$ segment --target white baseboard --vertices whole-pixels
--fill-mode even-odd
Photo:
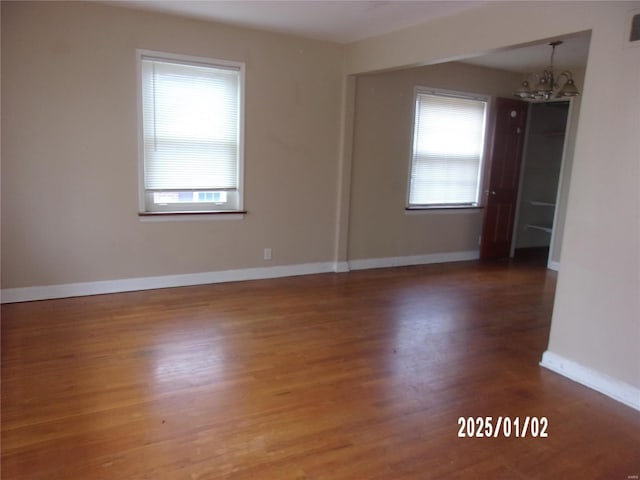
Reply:
[[[343,262],[334,262],[333,271],[336,273],[345,273],[350,271],[349,264],[349,262],[345,261],[341,261]]]
[[[550,351],[544,351],[540,365],[559,374],[599,392],[636,410],[640,411],[640,389],[602,373],[582,365]]]
[[[163,288],[238,281],[285,277],[333,272],[339,267],[344,268],[342,261],[339,265],[332,262],[280,266],[219,271],[188,274],[135,278],[78,283],[3,289],[0,293],[0,303],[10,303],[81,296]]]
[[[547,267],[552,270],[557,272],[560,268],[560,262],[554,261],[549,261]]]
[[[479,258],[478,251],[413,256],[360,260],[349,262],[329,262],[217,271],[188,274],[121,279],[89,282],[4,289],[0,291],[0,303],[10,303],[61,298],[114,293],[205,284],[273,278],[333,272],[347,272],[353,269],[363,269],[471,260]]]
[[[350,270],[357,270],[393,267],[439,263],[475,260],[479,259],[479,250],[472,251],[461,251],[457,252],[429,254],[410,256],[377,258],[354,260],[348,262]]]

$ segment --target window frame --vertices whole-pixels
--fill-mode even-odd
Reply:
[[[490,140],[492,99],[492,95],[429,87],[419,85],[414,87],[413,97],[410,150],[409,155],[405,212],[411,212],[447,210],[451,211],[477,209],[483,208],[483,197],[482,193],[486,175],[487,158],[490,145]],[[485,103],[483,142],[478,168],[476,194],[477,202],[466,204],[443,203],[439,204],[411,204],[411,190],[414,159],[414,150],[416,143],[416,131],[418,98],[419,94],[428,94],[438,96],[458,98],[481,101]]]
[[[244,207],[244,163],[245,143],[244,139],[245,115],[245,63],[242,62],[143,49],[136,49],[137,84],[138,136],[138,216],[143,217],[165,217],[169,219],[181,216],[192,218],[206,216],[214,217],[221,214],[225,218],[242,218],[246,211]],[[157,60],[196,66],[201,66],[225,69],[233,69],[238,71],[239,90],[238,101],[238,154],[237,177],[237,205],[233,208],[218,209],[214,208],[206,208],[216,204],[216,202],[176,203],[174,208],[168,207],[155,210],[147,210],[147,197],[150,193],[145,189],[145,177],[144,124],[143,106],[144,100],[142,62],[144,58],[152,58]],[[193,192],[202,191],[223,191],[214,189],[194,189],[185,191]]]

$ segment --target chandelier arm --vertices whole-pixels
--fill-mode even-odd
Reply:
[[[521,87],[515,92],[515,96],[529,101],[546,100],[553,98],[560,98],[576,96],[580,93],[576,87],[572,77],[572,73],[568,70],[563,71],[555,77],[554,72],[554,68],[555,50],[557,46],[562,44],[562,41],[555,41],[548,44],[552,47],[549,67],[540,73],[530,73],[522,83]],[[536,81],[529,82],[533,77]]]
[[[554,89],[559,90],[560,90],[562,85],[563,85],[568,81],[572,79],[572,75],[570,71],[567,70],[562,72],[556,77],[554,85]],[[563,78],[564,76],[564,80],[562,80]]]
[[[562,72],[558,76],[558,80],[555,88],[556,92],[556,96],[560,98],[571,97],[579,95],[579,92],[576,87],[572,77],[572,73],[567,70]],[[564,81],[561,82],[560,78],[564,78]]]

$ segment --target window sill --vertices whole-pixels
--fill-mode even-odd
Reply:
[[[439,206],[435,207],[405,207],[405,215],[417,215],[426,214],[433,213],[431,214],[464,213],[472,213],[480,211],[485,208],[482,206]]]
[[[188,212],[139,212],[138,214],[140,222],[155,222],[178,221],[200,221],[223,220],[239,220],[243,219],[247,211],[210,211]]]

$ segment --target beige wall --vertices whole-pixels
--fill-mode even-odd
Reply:
[[[640,47],[625,47],[620,39],[621,26],[626,24],[626,14],[630,7],[640,8],[640,2],[617,8],[611,6],[611,11],[596,24],[591,44],[580,117],[562,250],[562,262],[549,346],[549,350],[559,353],[640,388],[640,243],[640,103]]]
[[[432,211],[406,213],[407,189],[412,140],[414,87],[422,86],[495,96],[511,96],[514,86],[519,84],[521,75],[459,63],[449,63],[438,65],[358,76],[356,86],[349,238],[349,260],[476,251],[482,226],[482,210]]]
[[[47,2],[2,2],[2,288],[12,288],[316,262],[333,261],[337,189],[338,147],[343,50],[339,45],[96,4]],[[136,48],[148,49],[246,62],[246,107],[245,206],[249,213],[244,220],[144,223],[138,220],[137,96]],[[262,258],[264,247],[273,248],[273,261],[265,262]]]
[[[640,389],[640,187],[640,57],[640,48],[625,45],[628,12],[640,7],[640,2],[555,2],[552,15],[535,2],[502,3],[350,45],[347,51],[346,71],[350,74],[436,62],[592,29],[591,42],[583,92],[562,246],[562,263],[558,283],[549,346],[549,351],[614,380]]]

